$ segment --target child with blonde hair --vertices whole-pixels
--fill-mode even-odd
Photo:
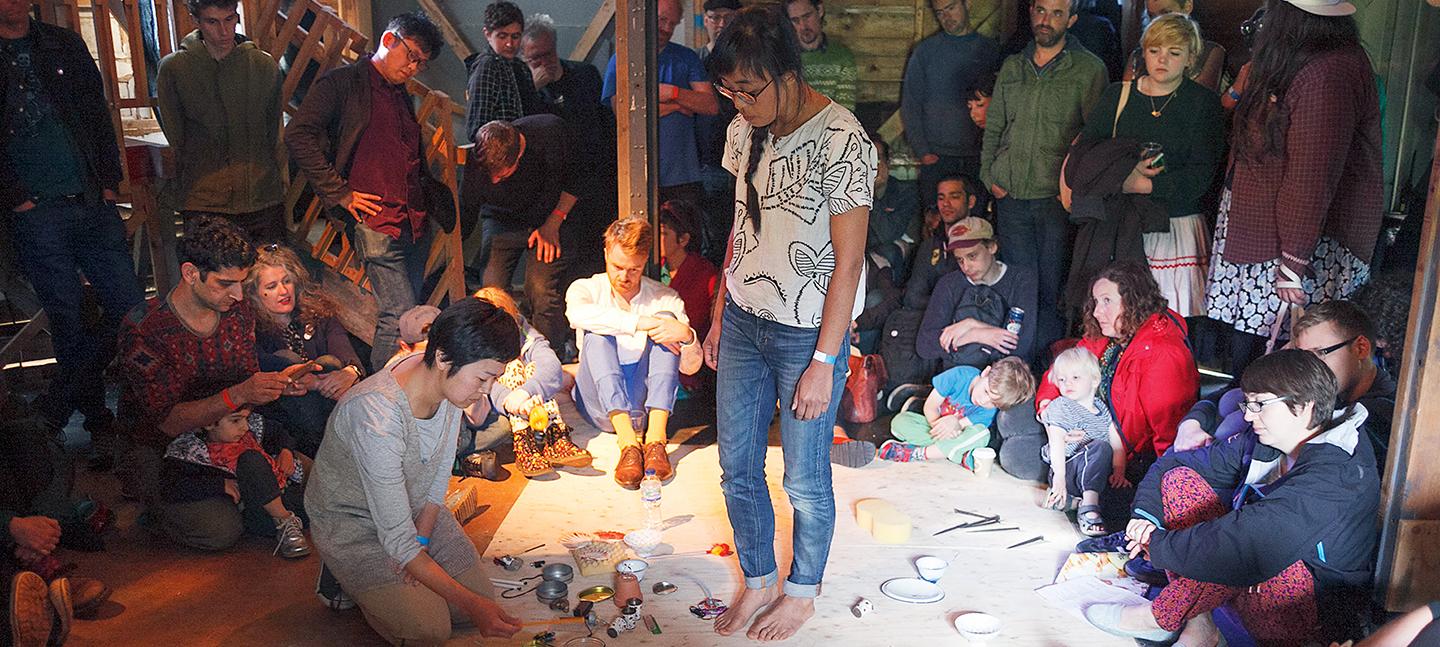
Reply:
[[[1082,533],[1092,537],[1105,534],[1099,503],[1100,493],[1108,484],[1115,487],[1130,487],[1124,478],[1123,464],[1115,465],[1115,456],[1123,460],[1125,450],[1107,405],[1095,398],[1101,378],[1100,362],[1090,351],[1080,346],[1061,352],[1054,361],[1048,378],[1060,390],[1060,396],[1053,400],[1041,416],[1049,441],[1041,450],[1042,460],[1051,465],[1051,486],[1043,505],[1056,510],[1068,510],[1080,496],[1077,517]]]

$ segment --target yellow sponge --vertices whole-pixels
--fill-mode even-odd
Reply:
[[[911,536],[912,525],[909,516],[895,509],[889,502],[879,499],[864,499],[856,503],[856,517],[858,525],[871,534],[880,543],[898,544],[907,542]]]

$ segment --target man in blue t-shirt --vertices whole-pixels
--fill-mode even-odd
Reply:
[[[669,41],[683,14],[679,0],[660,0],[658,4],[657,31],[657,68],[659,107],[658,141],[659,145],[659,203],[673,199],[685,199],[697,205],[704,204],[696,136],[696,115],[715,115],[718,111],[719,102],[698,55],[693,50]],[[612,55],[605,71],[602,99],[611,101],[617,115],[627,114],[628,108],[614,104],[617,88],[616,56]]]

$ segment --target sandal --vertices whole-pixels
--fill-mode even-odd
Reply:
[[[1087,536],[1094,537],[1102,536],[1106,534],[1103,518],[1101,514],[1099,505],[1081,505],[1077,511],[1077,521],[1080,527],[1081,532]]]

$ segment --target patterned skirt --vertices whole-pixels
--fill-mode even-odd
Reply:
[[[1199,213],[1187,216],[1169,219],[1169,232],[1143,234],[1143,246],[1150,270],[1171,309],[1183,317],[1202,316],[1205,312],[1205,299],[1210,240],[1207,234],[1203,217]]]
[[[1268,338],[1279,321],[1281,336],[1286,336],[1291,322],[1287,319],[1281,321],[1280,316],[1284,305],[1277,296],[1275,287],[1280,263],[1278,259],[1257,263],[1235,263],[1224,260],[1231,192],[1228,187],[1221,196],[1210,264],[1210,275],[1206,298],[1206,310],[1210,318],[1229,324],[1236,330]],[[1310,261],[1310,273],[1302,278],[1302,288],[1310,303],[1347,298],[1370,279],[1370,266],[1337,241],[1327,236],[1321,236]]]

